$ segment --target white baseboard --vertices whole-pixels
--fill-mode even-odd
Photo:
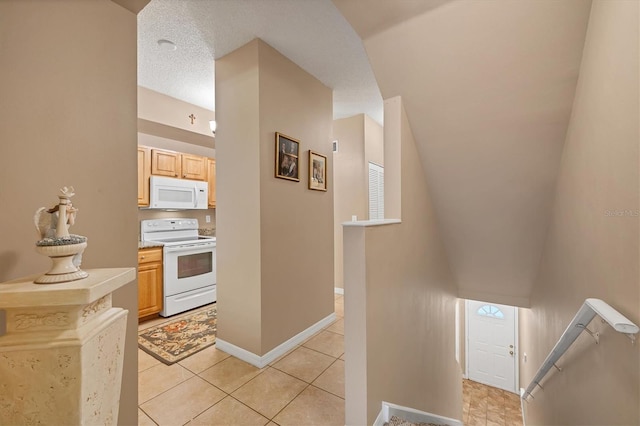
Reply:
[[[452,426],[463,426],[463,423],[459,420],[449,418],[418,410],[389,403],[383,401],[382,404],[381,410],[372,426],[382,426],[384,423],[389,421],[391,417],[395,415],[407,421],[414,423],[425,423],[446,424]]]
[[[385,423],[388,422],[390,417],[388,413],[388,407],[383,401],[381,409],[372,426],[384,426]]]
[[[215,343],[217,349],[229,354],[259,368],[263,368],[316,333],[332,323],[336,320],[336,314],[333,313],[306,329],[291,338],[273,349],[264,355],[260,356],[230,343],[218,338]]]
[[[524,396],[526,391],[524,388],[520,388],[520,394],[521,410],[523,426],[526,426],[525,415],[525,410],[526,406]]]
[[[335,294],[339,294],[344,295],[344,288],[336,287],[334,287],[334,290]]]

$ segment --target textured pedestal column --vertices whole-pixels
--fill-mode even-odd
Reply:
[[[135,279],[135,268],[88,270],[89,278],[62,284],[33,284],[38,275],[0,284],[0,316],[6,317],[6,333],[0,336],[0,424],[21,425],[43,424],[86,425],[109,425],[117,423],[122,374],[127,311],[112,307],[112,292]]]

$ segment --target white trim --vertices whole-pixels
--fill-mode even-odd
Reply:
[[[514,339],[515,371],[515,389],[517,393],[520,388],[519,374],[520,354],[519,329],[519,308],[515,305],[514,313],[515,317],[514,318]]]
[[[464,335],[465,343],[465,374],[468,380],[469,374],[469,299],[465,299],[465,337]]]
[[[255,366],[259,368],[263,368],[301,343],[336,320],[336,314],[334,312],[323,319],[284,342],[262,356],[258,355],[218,338],[215,343],[217,349]]]
[[[397,224],[401,223],[401,219],[381,219],[377,220],[365,220],[359,221],[343,222],[341,226],[348,227],[363,227],[376,226],[393,224]]]
[[[446,424],[452,426],[463,426],[462,421],[410,408],[390,403],[383,401],[381,405],[381,409],[373,425],[374,426],[382,426],[384,423],[389,421],[391,417],[395,415],[407,421],[414,423],[425,423]]]
[[[459,319],[460,314],[460,310],[458,301],[456,301],[454,312],[455,317],[454,318],[454,324],[455,346],[454,350],[455,354],[455,358],[460,366],[460,357],[461,353],[460,348],[460,317]]]
[[[344,294],[344,288],[335,287],[334,290],[335,294],[345,295]]]
[[[525,408],[526,406],[524,397],[525,395],[526,390],[524,388],[520,388],[520,394],[521,410],[523,426],[526,426],[525,415]]]
[[[388,405],[387,407],[383,401],[381,409],[372,426],[384,426],[386,422],[387,422],[389,418],[388,413]]]

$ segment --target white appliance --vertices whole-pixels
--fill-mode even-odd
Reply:
[[[159,315],[166,317],[217,301],[216,300],[216,237],[198,236],[198,219],[154,219],[141,221],[141,241],[146,242],[150,241],[163,243],[163,308]]]
[[[179,210],[190,209],[208,209],[208,183],[203,181],[190,180],[173,178],[158,176],[150,176],[150,203],[149,208],[158,209],[175,209]]]

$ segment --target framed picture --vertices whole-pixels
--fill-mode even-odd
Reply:
[[[275,166],[275,177],[295,181],[299,181],[299,163],[298,159],[299,147],[300,142],[293,138],[277,132],[275,134],[276,149]]]
[[[321,154],[309,150],[309,183],[308,185],[309,189],[314,190],[327,191],[327,157]]]

